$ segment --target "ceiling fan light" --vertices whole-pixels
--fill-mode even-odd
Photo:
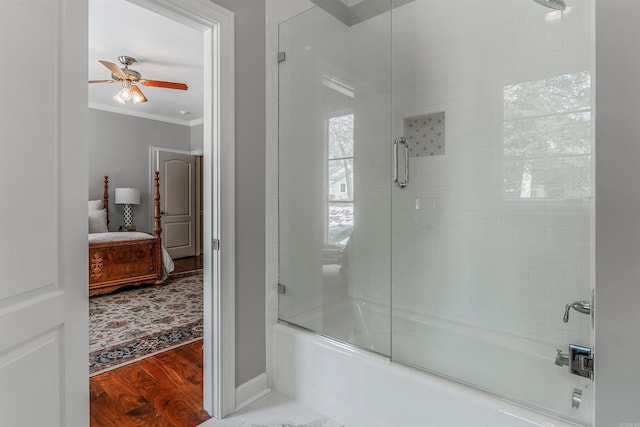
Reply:
[[[130,89],[127,87],[123,87],[119,92],[118,94],[125,102],[128,101],[132,100],[132,95]]]
[[[88,83],[114,82],[120,82],[123,86],[112,98],[123,105],[130,101],[134,104],[144,103],[148,101],[140,89],[135,83],[147,86],[164,88],[182,90],[188,90],[187,84],[182,83],[142,79],[140,73],[127,67],[137,61],[134,58],[126,56],[119,56],[118,59],[125,67],[121,68],[115,64],[108,61],[99,60],[99,62],[112,72],[112,80],[93,80]]]
[[[132,100],[134,104],[138,104],[142,103],[147,102],[147,99],[142,92],[137,86],[132,86],[131,91]]]
[[[121,98],[120,93],[120,91],[113,96],[113,99],[122,104],[124,104],[126,103],[125,99]]]
[[[138,104],[142,103],[147,102],[147,99],[136,95],[134,95],[133,98],[133,104]]]
[[[131,87],[129,84],[123,84],[123,86],[116,94],[113,98],[118,102],[122,104],[126,104],[125,103],[133,100],[134,96],[132,92]]]

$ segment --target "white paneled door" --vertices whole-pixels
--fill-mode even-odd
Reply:
[[[87,0],[50,0],[44,1],[0,0],[0,155],[0,426],[88,426],[88,341],[87,226]]]
[[[162,219],[162,238],[163,244],[173,259],[196,255],[196,250],[196,201],[196,165],[195,156],[191,155],[164,151],[159,151],[160,186]]]

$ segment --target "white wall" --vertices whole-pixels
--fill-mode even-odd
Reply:
[[[103,189],[103,176],[109,176],[109,187],[110,231],[116,231],[123,223],[123,206],[115,204],[115,187],[132,187],[141,191],[141,204],[133,207],[134,224],[139,231],[152,232],[153,195],[150,191],[151,173],[149,164],[150,146],[184,150],[189,151],[191,148],[192,128],[154,120],[140,118],[93,109],[89,109],[89,200],[102,199]]]

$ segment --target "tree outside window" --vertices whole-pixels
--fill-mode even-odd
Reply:
[[[338,245],[345,245],[352,231],[354,223],[354,184],[354,114],[341,115],[343,116],[332,117],[328,119],[327,133],[328,137],[327,162],[327,243]]]
[[[591,81],[589,72],[584,71],[553,76],[539,80],[509,85],[504,88],[503,155],[503,197],[507,199],[546,199],[563,200],[587,198],[591,196],[591,128]]]

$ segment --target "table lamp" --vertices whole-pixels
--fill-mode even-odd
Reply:
[[[135,228],[132,223],[133,218],[133,214],[132,205],[140,204],[140,194],[139,190],[132,188],[115,188],[115,203],[124,205],[124,224],[123,231],[135,231]]]

